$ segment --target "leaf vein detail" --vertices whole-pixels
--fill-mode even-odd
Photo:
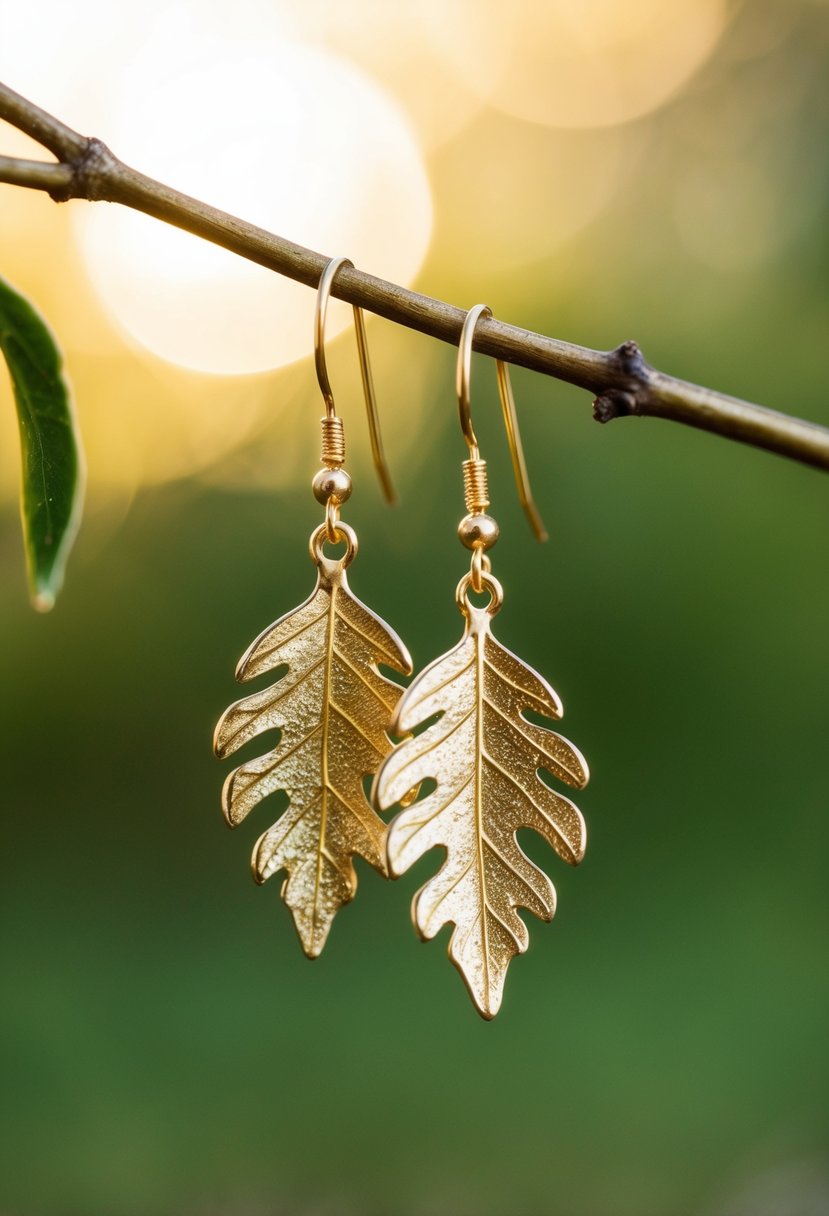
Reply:
[[[327,614],[328,609],[326,608],[314,618],[301,626],[292,633],[279,639],[272,648],[273,651],[277,651],[294,640],[299,637],[314,625],[324,618]]]

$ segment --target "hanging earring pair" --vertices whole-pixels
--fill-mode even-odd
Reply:
[[[385,876],[385,825],[365,797],[363,782],[392,748],[386,730],[402,688],[378,672],[379,663],[406,675],[413,671],[409,653],[396,634],[350,592],[346,572],[358,550],[356,532],[340,518],[340,509],[351,494],[351,480],[345,469],[344,423],[337,415],[323,351],[325,319],[334,276],[350,260],[336,257],[325,267],[318,290],[314,321],[316,374],[326,407],[322,419],[321,468],[313,479],[312,490],[325,511],[324,521],[312,532],[308,548],[317,570],[316,588],[304,603],[272,624],[251,645],[238,664],[235,677],[242,682],[276,670],[275,684],[236,702],[221,716],[214,734],[214,751],[222,759],[265,731],[279,730],[279,741],[268,753],[236,768],[225,780],[221,803],[229,826],[237,826],[264,797],[283,790],[290,802],[282,817],[259,838],[252,855],[253,877],[261,884],[281,869],[287,872],[280,894],[291,912],[305,954],[317,958],[325,943],[335,914],[354,896],[358,882],[352,859],[356,853]],[[382,448],[362,311],[354,306],[354,317],[373,456],[386,499],[393,501],[393,490]],[[346,545],[342,557],[327,556],[325,545]]]
[[[471,345],[479,318],[493,314],[482,304],[467,313],[460,340],[456,382],[461,426],[470,457],[462,464],[467,513],[457,529],[462,542],[472,553],[470,571],[458,582],[455,599],[466,624],[461,642],[422,671],[401,696],[391,724],[392,734],[405,736],[381,764],[373,784],[373,801],[382,813],[426,782],[434,782],[434,789],[395,816],[388,830],[387,851],[390,874],[398,877],[435,846],[445,848],[445,859],[437,873],[415,896],[411,916],[422,939],[431,939],[446,924],[453,925],[448,951],[481,1015],[490,1020],[500,1008],[508,964],[528,946],[528,929],[516,911],[520,906],[549,922],[555,911],[555,890],[549,878],[520,848],[515,833],[526,826],[541,834],[563,860],[575,866],[585,849],[585,824],[577,807],[543,780],[542,772],[580,789],[588,782],[588,766],[578,750],[554,730],[526,719],[527,710],[551,720],[562,717],[562,704],[550,684],[495,639],[490,624],[503,605],[503,587],[493,575],[487,552],[498,538],[498,524],[486,513],[490,505],[485,461],[481,459],[470,411]],[[501,401],[520,498],[537,538],[546,537],[531,496],[507,367],[500,360],[496,363]],[[482,606],[473,601],[472,594],[488,597]]]
[[[322,421],[322,467],[313,480],[314,494],[325,508],[325,520],[312,533],[309,550],[318,570],[316,589],[305,603],[262,632],[240,661],[236,677],[243,681],[279,668],[276,684],[231,705],[217,724],[213,745],[224,758],[264,731],[279,729],[280,739],[270,752],[233,770],[224,784],[222,803],[227,822],[237,826],[266,795],[282,789],[290,799],[286,812],[259,839],[252,855],[253,874],[258,883],[285,869],[282,897],[291,911],[305,954],[315,958],[324,946],[334,915],[355,893],[357,883],[352,857],[359,854],[383,875],[399,876],[433,846],[446,848],[444,865],[416,896],[412,915],[419,934],[429,940],[448,922],[453,928],[448,948],[482,1017],[492,1018],[500,1006],[508,964],[528,943],[528,932],[516,909],[523,906],[548,921],[555,910],[555,891],[549,879],[520,849],[515,834],[522,826],[537,830],[565,861],[575,865],[584,854],[585,826],[577,807],[540,778],[543,771],[579,788],[587,782],[587,765],[578,751],[559,734],[524,717],[526,710],[557,720],[562,704],[546,681],[494,639],[490,623],[504,601],[487,553],[498,538],[498,526],[490,516],[486,466],[480,454],[470,415],[471,352],[475,326],[491,310],[480,304],[467,314],[460,341],[456,378],[460,419],[469,454],[462,468],[467,512],[457,531],[472,555],[470,570],[459,582],[455,597],[466,624],[460,643],[429,666],[405,690],[379,673],[378,663],[409,675],[413,665],[400,638],[351,594],[345,574],[357,551],[356,534],[339,516],[352,488],[344,464],[344,429],[335,409],[324,357],[324,321],[333,278],[347,258],[330,261],[320,281],[315,314],[315,363],[326,410]],[[538,539],[546,538],[530,493],[507,367],[497,361],[498,384],[519,496]],[[383,454],[361,310],[353,308],[374,459],[387,500],[394,497]],[[378,813],[396,805],[402,808],[387,830]],[[324,545],[345,543],[343,557],[327,557]],[[374,775],[371,805],[364,795],[363,778]],[[436,787],[418,799],[427,780]],[[489,597],[481,607],[469,593]],[[403,736],[393,747],[389,735]]]

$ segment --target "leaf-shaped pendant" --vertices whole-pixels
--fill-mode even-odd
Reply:
[[[528,947],[528,930],[515,909],[524,907],[548,922],[556,910],[553,882],[521,851],[515,831],[525,826],[539,832],[566,862],[576,865],[585,849],[585,823],[576,805],[543,782],[538,771],[544,770],[581,789],[589,780],[586,762],[575,747],[554,731],[527,721],[524,709],[558,719],[562,713],[561,702],[547,682],[495,639],[489,625],[503,598],[500,584],[489,574],[482,575],[492,601],[485,607],[477,607],[468,599],[469,575],[459,585],[456,599],[467,621],[463,638],[453,649],[433,662],[412,682],[400,701],[390,729],[396,734],[407,734],[438,713],[440,717],[417,736],[405,738],[385,760],[375,778],[373,797],[380,810],[389,808],[427,778],[436,781],[436,789],[398,814],[388,829],[387,850],[391,874],[398,877],[431,848],[444,846],[447,857],[437,874],[417,893],[411,914],[421,938],[430,940],[447,922],[453,925],[448,954],[462,976],[479,1013],[488,1020],[498,1013],[509,961]]]
[[[374,772],[391,747],[386,731],[402,688],[379,673],[378,662],[407,675],[412,669],[410,656],[399,637],[350,592],[345,571],[356,551],[356,536],[348,525],[338,521],[336,527],[348,545],[343,558],[331,559],[324,555],[325,524],[313,533],[309,548],[318,568],[317,586],[308,600],[263,631],[237,665],[236,678],[243,682],[280,667],[277,683],[228,707],[215,728],[214,749],[222,759],[265,730],[279,729],[280,737],[272,751],[235,769],[225,781],[221,802],[229,825],[237,826],[260,800],[276,790],[285,790],[291,802],[282,817],[258,839],[251,858],[254,878],[261,883],[283,868],[287,873],[281,896],[292,913],[304,952],[313,959],[321,952],[338,909],[353,897],[358,882],[351,857],[357,853],[385,876],[384,840],[386,827],[364,796],[363,777]]]

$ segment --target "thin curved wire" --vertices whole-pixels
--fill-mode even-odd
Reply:
[[[537,540],[546,542],[548,534],[532,496],[508,368],[504,361],[496,359],[496,368],[500,400],[518,494],[524,513]],[[481,317],[491,318],[493,314],[486,304],[478,304],[469,310],[464,321],[460,338],[456,368],[456,387],[461,428],[472,460],[480,460],[479,446],[472,422],[470,401],[471,361],[475,329]]]
[[[389,505],[395,503],[396,496],[382,443],[379,418],[369,358],[363,310],[354,304],[353,311],[360,368],[368,422],[372,457],[384,498]],[[324,332],[328,305],[335,276],[343,266],[353,267],[353,263],[346,256],[332,258],[327,264],[320,278],[316,299],[314,321],[314,354],[317,379],[324,400],[328,419],[336,417],[336,409],[327,369],[324,345]]]

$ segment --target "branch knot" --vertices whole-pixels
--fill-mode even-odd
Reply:
[[[593,401],[593,416],[596,421],[603,424],[611,421],[617,418],[636,415],[641,413],[635,393],[619,389],[609,389]]]
[[[62,203],[74,198],[81,198],[92,201],[98,201],[107,197],[105,190],[107,173],[117,162],[113,154],[101,140],[93,137],[86,140],[81,155],[61,161],[62,167],[71,171],[68,180],[58,183],[47,191],[54,202]]]
[[[620,345],[614,350],[610,352],[610,359],[617,367],[620,374],[625,377],[638,382],[644,382],[646,378],[647,364],[636,341],[628,340]]]

